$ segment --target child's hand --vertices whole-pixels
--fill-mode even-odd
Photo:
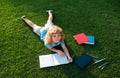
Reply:
[[[60,49],[58,52],[58,53],[60,56],[64,56],[65,55],[64,52],[63,53]]]
[[[68,60],[70,64],[73,60],[70,56],[68,59]]]

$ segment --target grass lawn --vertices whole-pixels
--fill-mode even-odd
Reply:
[[[119,71],[120,65],[120,12],[120,1],[118,0],[0,0],[0,78],[120,78],[120,69]],[[49,68],[41,69],[40,70],[38,56],[40,55],[47,54],[51,53],[48,49],[44,47],[43,43],[42,43],[37,35],[33,33],[31,28],[26,25],[21,19],[21,16],[25,15],[36,24],[44,26],[47,20],[48,15],[45,11],[48,9],[53,9],[54,11],[54,23],[58,25],[63,28],[64,32],[66,35],[66,40],[69,45],[74,52],[74,53],[77,57],[84,53],[97,56],[102,58],[106,58],[106,60],[110,63],[108,67],[107,67],[103,70],[97,69],[97,65],[93,65],[92,63],[84,69],[81,69],[77,67],[74,63],[66,65],[63,65]],[[94,35],[96,44],[94,46],[90,45],[78,45],[74,39],[73,40],[73,35],[75,34],[82,33],[82,32],[86,33],[88,35]]]

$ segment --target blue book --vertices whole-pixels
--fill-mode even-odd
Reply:
[[[85,68],[93,59],[92,57],[86,54],[83,54],[75,60],[75,64],[79,67],[81,68]]]
[[[94,45],[95,43],[95,41],[94,36],[88,36],[86,37],[90,40],[87,42],[83,42],[86,44],[90,44]]]

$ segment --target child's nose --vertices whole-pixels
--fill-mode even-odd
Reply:
[[[56,37],[56,39],[59,39],[59,37]]]

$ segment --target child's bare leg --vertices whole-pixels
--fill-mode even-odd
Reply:
[[[32,28],[34,28],[35,24],[24,16],[22,17],[23,21],[26,21],[24,22]]]
[[[47,11],[49,16],[48,17],[47,23],[50,22],[54,21],[53,20],[53,16],[52,12],[54,11],[51,10],[49,10]]]

